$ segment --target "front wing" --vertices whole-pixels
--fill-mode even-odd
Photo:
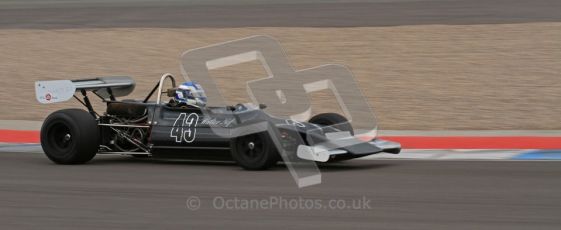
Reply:
[[[375,139],[368,142],[362,142],[355,139],[347,139],[343,140],[337,140],[337,141],[310,146],[306,145],[299,145],[297,149],[297,156],[302,159],[323,162],[344,160],[362,157],[382,152],[397,154],[401,151],[401,145],[398,143],[380,139]]]

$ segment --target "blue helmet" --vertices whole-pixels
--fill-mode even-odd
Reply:
[[[180,85],[176,90],[174,94],[174,100],[179,104],[184,104],[199,107],[203,107],[206,105],[207,99],[205,92],[201,85],[193,81],[185,82]]]

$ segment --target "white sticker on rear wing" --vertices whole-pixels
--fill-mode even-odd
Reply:
[[[72,81],[68,80],[55,80],[51,81],[39,81],[35,82],[35,89],[36,97],[37,101],[43,104],[47,104],[66,101],[73,97],[76,90],[76,86]]]

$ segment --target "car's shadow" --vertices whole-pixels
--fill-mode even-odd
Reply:
[[[368,170],[379,169],[396,166],[398,164],[394,163],[383,162],[383,163],[372,160],[352,160],[348,161],[331,163],[324,163],[318,164],[318,168],[323,172],[330,172],[356,170]]]
[[[231,167],[237,170],[244,170],[232,161],[195,160],[181,159],[148,158],[139,158],[127,156],[104,156],[94,158],[89,164],[101,165],[108,164],[157,164],[180,165],[191,165]],[[371,160],[351,160],[349,161],[345,161],[329,163],[318,163],[317,166],[321,172],[329,172],[357,170],[367,170],[380,169],[397,165],[397,163],[387,162],[382,162]],[[278,164],[266,171],[274,171],[287,170],[287,165],[280,161]]]

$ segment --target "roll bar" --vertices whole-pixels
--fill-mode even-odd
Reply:
[[[162,90],[163,84],[165,80],[169,78],[170,79],[172,83],[172,87],[175,88],[176,86],[176,82],[174,78],[170,73],[165,73],[167,74],[163,74],[162,76],[155,86],[143,101],[145,103],[149,100],[156,90],[158,91],[157,97],[156,104],[160,104],[161,100],[161,96],[164,92]]]

